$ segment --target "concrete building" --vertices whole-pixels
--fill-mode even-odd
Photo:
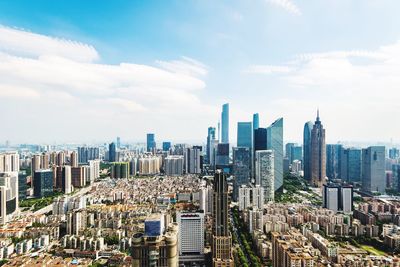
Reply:
[[[204,255],[204,213],[200,212],[178,211],[177,214],[177,221],[179,228],[179,252],[180,258],[186,256],[190,259],[191,256],[198,255]]]
[[[274,190],[275,176],[276,172],[274,170],[274,166],[275,162],[274,157],[274,151],[270,150],[260,150],[256,152],[255,163],[255,169],[256,185],[260,185],[264,190],[264,203],[266,203],[274,201]]]
[[[362,150],[362,190],[368,192],[374,192],[385,193],[386,188],[385,177],[385,146],[372,146]]]
[[[165,168],[165,174],[168,176],[179,176],[183,175],[184,170],[183,169],[184,161],[184,157],[179,155],[172,155],[167,157],[166,157],[164,162]]]
[[[325,131],[319,117],[319,112],[318,110],[316,120],[311,131],[311,152],[310,156],[311,164],[310,163],[311,171],[311,183],[315,186],[323,187],[321,185],[325,184],[326,174],[326,152],[325,135]]]

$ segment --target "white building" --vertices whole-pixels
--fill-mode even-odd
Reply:
[[[250,207],[254,207],[258,209],[262,209],[263,208],[264,200],[264,188],[258,185],[254,186],[248,186],[244,185],[239,188],[239,210],[241,211],[246,209]]]
[[[18,212],[19,208],[18,187],[18,171],[12,172],[6,172],[0,173],[0,223],[5,224],[14,214]]]
[[[94,183],[94,181],[100,177],[100,160],[88,160],[90,168],[89,175],[89,182],[90,184]]]
[[[202,254],[204,253],[204,213],[200,212],[177,212],[177,222],[179,226],[179,255]]]
[[[260,150],[256,152],[255,170],[256,178],[256,185],[260,185],[264,190],[264,203],[274,202],[274,150]]]
[[[0,153],[0,172],[19,172],[19,154],[16,152],[7,152],[3,153]]]
[[[183,156],[175,155],[173,156],[169,156],[165,158],[165,171],[166,175],[171,176],[179,176],[183,175],[183,168],[184,158]]]

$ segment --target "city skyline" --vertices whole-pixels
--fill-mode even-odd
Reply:
[[[155,132],[160,140],[203,142],[208,126],[217,127],[222,103],[230,103],[230,143],[236,140],[236,121],[251,121],[253,113],[260,113],[260,127],[265,127],[281,116],[285,119],[284,141],[301,141],[303,124],[314,117],[315,110],[319,107],[326,126],[329,130],[326,143],[341,141],[390,142],[400,143],[400,126],[389,122],[399,106],[397,89],[400,84],[397,73],[400,35],[393,30],[400,22],[393,7],[400,4],[393,1],[365,1],[361,4],[347,1],[312,3],[301,1],[268,0],[256,2],[253,7],[240,0],[232,5],[224,2],[215,5],[209,1],[180,3],[172,1],[168,4],[152,1],[140,4],[118,1],[112,5],[100,1],[95,7],[89,3],[79,5],[80,12],[75,12],[78,2],[52,4],[46,0],[43,5],[27,4],[22,1],[5,1],[0,4],[0,52],[1,58],[0,111],[14,115],[5,117],[5,130],[0,133],[0,141],[9,140],[13,143],[34,142],[78,142],[103,141],[120,136],[125,140],[143,140],[146,132]],[[378,122],[392,125],[385,131],[379,131]],[[341,15],[340,21],[328,12]],[[52,121],[57,121],[60,127],[52,127]],[[172,123],[178,131],[168,130]],[[360,10],[355,21],[354,10]],[[220,26],[214,27],[217,18]],[[144,21],[147,27],[140,27]]]

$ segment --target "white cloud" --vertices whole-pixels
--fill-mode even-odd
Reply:
[[[26,141],[26,130],[29,129],[29,137],[34,141],[45,141],[49,135],[56,140],[85,140],[89,137],[102,140],[118,134],[136,140],[143,139],[146,131],[152,130],[167,138],[190,139],[190,133],[206,129],[208,120],[216,114],[215,108],[203,103],[198,94],[207,86],[201,78],[207,75],[208,67],[196,60],[186,57],[173,61],[157,61],[158,67],[129,63],[121,63],[117,65],[100,64],[92,62],[100,57],[92,46],[71,41],[61,40],[20,30],[0,27],[0,112],[15,110],[15,117],[7,117],[5,123],[9,129],[0,133],[0,139],[14,139],[19,137],[21,141]],[[62,121],[64,131],[55,128],[50,121]],[[79,131],[74,132],[71,125],[80,125]],[[199,115],[195,120],[191,120],[193,112]],[[183,119],[188,122],[184,125],[179,123]],[[59,136],[53,133],[60,130]],[[175,130],[171,131],[171,123]],[[109,126],[100,126],[104,123]]]
[[[302,13],[298,6],[292,1],[290,0],[266,0],[268,4],[269,3],[272,4],[281,8],[282,8],[288,12],[297,15],[301,15]]]

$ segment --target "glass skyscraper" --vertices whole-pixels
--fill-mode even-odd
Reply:
[[[109,162],[115,162],[116,160],[116,146],[114,142],[113,142],[109,144]]]
[[[239,188],[240,186],[248,184],[250,180],[250,173],[251,159],[250,154],[251,156],[251,150],[247,147],[235,147],[237,148],[233,148],[233,174],[235,178],[234,183],[234,190],[233,194],[235,201],[237,201]]]
[[[267,148],[267,129],[265,128],[256,128],[258,129],[254,130],[254,151],[262,150],[266,150]]]
[[[283,183],[283,160],[284,156],[283,149],[283,118],[280,118],[271,124],[271,126],[267,128],[267,150],[274,150],[274,189],[275,191],[282,187]]]
[[[171,142],[164,142],[163,141],[162,146],[163,151],[169,151],[171,147]]]
[[[148,133],[147,136],[147,152],[152,152],[156,147],[155,136],[156,135],[152,133]]]
[[[342,147],[342,145],[338,144],[327,144],[326,147],[326,174],[329,179],[338,179],[340,175],[340,158]]]
[[[256,113],[254,114],[253,115],[253,130],[258,129],[259,127],[259,115],[260,114]]]
[[[227,103],[222,106],[221,121],[221,142],[224,143],[229,143],[229,104]]]
[[[309,181],[311,181],[311,132],[313,128],[313,122],[310,121],[305,123],[304,127],[303,136],[303,160],[304,178]]]
[[[362,150],[362,190],[368,192],[376,192],[385,193],[386,188],[385,177],[385,146],[372,146]]]
[[[212,141],[216,139],[215,137],[215,133],[216,131],[215,127],[209,127],[208,130],[207,138],[206,149],[206,153],[207,163],[210,164],[211,164],[211,149],[213,149],[212,145]]]
[[[361,149],[355,148],[343,148],[342,150],[341,148],[340,159],[340,171],[339,178],[343,180],[343,181],[352,182],[359,182],[361,181],[362,173],[362,153]]]
[[[250,149],[251,151],[252,147],[252,131],[253,133],[252,127],[252,123],[250,122],[238,122],[237,131],[237,147],[246,147]]]

